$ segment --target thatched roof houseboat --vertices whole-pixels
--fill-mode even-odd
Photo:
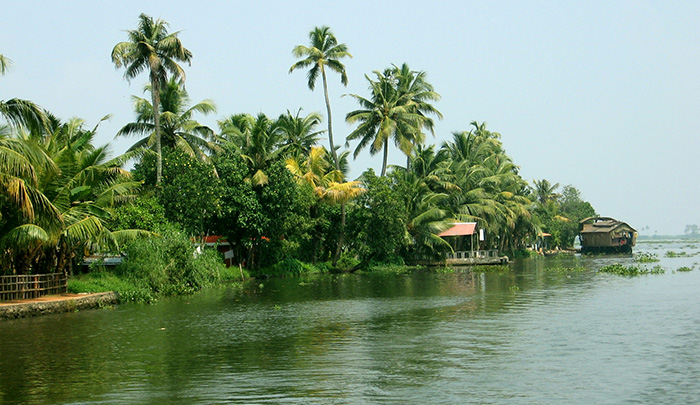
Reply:
[[[598,252],[603,253],[610,252],[631,253],[632,249],[636,242],[637,236],[637,231],[626,223],[609,217],[589,217],[579,222],[579,236],[582,253],[593,253]]]

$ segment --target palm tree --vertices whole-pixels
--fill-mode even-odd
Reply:
[[[361,181],[345,181],[345,175],[342,171],[333,169],[333,164],[328,162],[326,148],[313,146],[306,159],[302,161],[297,157],[291,157],[286,160],[287,167],[297,179],[298,183],[307,184],[314,190],[314,194],[318,201],[341,206],[341,221],[338,241],[333,258],[333,265],[335,265],[340,256],[344,239],[346,215],[346,204],[366,191],[361,185]],[[315,235],[313,247],[312,260],[315,262],[319,236]],[[340,156],[341,160],[347,157],[347,152]],[[317,210],[312,207],[312,218]]]
[[[149,71],[153,111],[160,111],[160,92],[167,80],[168,71],[174,76],[184,81],[185,73],[177,61],[191,63],[192,53],[184,47],[177,36],[179,32],[168,34],[168,23],[159,19],[154,21],[153,18],[142,13],[139,17],[138,28],[127,32],[129,40],[116,44],[112,51],[111,59],[117,68],[125,67],[125,78],[129,81],[137,76],[146,69]],[[157,155],[156,174],[156,182],[160,184],[162,177],[162,159],[160,114],[155,114],[154,119],[156,151]]]
[[[232,144],[239,152],[249,168],[249,174],[245,180],[250,182],[257,187],[262,187],[268,183],[267,171],[273,163],[282,158],[285,148],[282,144],[282,132],[277,121],[269,119],[263,112],[256,117],[246,114],[237,114],[219,122],[220,132],[220,142],[227,142]]]
[[[318,137],[323,131],[317,131],[316,128],[321,121],[321,116],[317,113],[312,113],[304,117],[300,117],[301,108],[294,115],[289,111],[279,116],[278,121],[281,131],[285,139],[283,142],[286,148],[286,152],[289,156],[296,157],[307,156],[310,152],[312,147],[317,143]]]
[[[7,58],[2,54],[0,54],[0,75],[4,75],[9,67],[11,66],[12,62],[9,58]]]
[[[172,77],[161,90],[160,102],[161,146],[179,149],[191,156],[203,161],[209,161],[208,154],[218,149],[214,141],[214,131],[207,126],[201,124],[192,118],[195,113],[200,113],[206,115],[216,111],[216,106],[212,100],[206,99],[192,106],[187,92],[180,82]],[[153,148],[156,143],[154,109],[152,104],[146,99],[134,96],[136,121],[125,125],[115,136],[146,136],[135,143],[128,151],[136,150],[140,148]],[[147,84],[145,91],[152,91],[152,86]]]
[[[376,81],[364,75],[369,83],[371,95],[369,99],[354,94],[350,94],[362,107],[345,115],[348,123],[359,123],[358,127],[347,137],[347,141],[359,139],[360,141],[354,152],[355,158],[364,147],[370,146],[370,154],[375,154],[383,150],[383,162],[381,176],[386,174],[388,158],[388,145],[390,138],[407,157],[412,153],[414,145],[422,143],[425,136],[422,129],[433,130],[433,121],[426,114],[435,114],[441,117],[440,113],[425,100],[434,100],[439,97],[425,81],[424,73],[411,71],[405,63],[401,68],[395,66],[382,72],[375,71]]]
[[[309,89],[314,90],[316,81],[320,72],[322,78],[324,94],[328,117],[328,133],[331,152],[336,169],[339,169],[338,157],[335,150],[332,128],[332,119],[330,102],[328,91],[326,72],[326,67],[331,70],[341,74],[341,83],[347,87],[348,80],[344,65],[340,61],[341,58],[348,57],[352,58],[352,56],[347,50],[347,46],[343,43],[339,44],[335,36],[329,27],[323,26],[314,28],[309,34],[310,46],[299,45],[294,48],[292,52],[295,57],[299,58],[303,58],[292,65],[289,70],[289,74],[297,68],[302,68],[311,67],[307,74]]]
[[[541,205],[546,205],[550,201],[556,201],[562,196],[559,194],[555,192],[559,187],[559,183],[551,184],[547,179],[538,180],[534,179],[533,182],[534,186],[535,196],[537,200]]]
[[[20,133],[13,137],[0,140],[0,181],[2,214],[0,219],[0,243],[3,271],[18,273],[70,270],[72,260],[87,250],[106,248],[115,249],[120,242],[143,233],[135,230],[112,232],[104,226],[114,205],[131,197],[140,184],[130,180],[130,174],[121,168],[126,156],[108,160],[106,147],[95,148],[91,145],[96,131],[83,130],[83,121],[75,119],[67,123],[61,123],[52,117],[50,126],[45,134],[33,134]]]
[[[406,224],[406,229],[411,238],[410,250],[414,259],[429,259],[439,250],[450,249],[450,245],[438,235],[439,233],[449,228],[454,221],[446,203],[451,193],[457,193],[461,191],[452,181],[448,166],[450,162],[445,159],[445,155],[436,154],[432,145],[426,148],[418,144],[414,155],[407,157],[411,160],[407,167],[395,167],[391,175],[401,188],[406,204],[407,219]]]
[[[24,127],[37,132],[42,130],[45,123],[45,115],[42,109],[31,101],[14,98],[6,101],[0,100],[0,117],[4,118],[11,126],[18,127]],[[4,75],[11,66],[12,61],[0,53],[0,76]]]

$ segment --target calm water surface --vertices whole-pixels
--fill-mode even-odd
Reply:
[[[0,322],[0,402],[10,403],[434,403],[697,403],[700,391],[700,242],[641,242],[635,250],[655,253],[666,273],[631,278],[595,273],[603,265],[619,262],[632,265],[631,257],[564,257],[521,260],[512,265],[512,271],[481,273],[480,269],[460,269],[454,272],[416,272],[405,274],[361,274],[254,281],[241,288],[218,288],[190,297],[166,300],[154,305],[123,305],[115,308]],[[696,267],[692,272],[676,272],[681,266]],[[665,257],[669,251],[684,255],[676,258]],[[584,271],[562,270],[582,266]]]

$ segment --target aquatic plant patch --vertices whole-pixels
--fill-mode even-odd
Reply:
[[[665,273],[665,269],[659,265],[655,266],[650,269],[643,266],[626,266],[619,263],[608,265],[603,267],[598,270],[599,273],[606,273],[619,275],[624,276],[635,276],[651,274],[661,274]]]
[[[475,273],[476,272],[485,273],[503,273],[512,271],[511,267],[507,265],[485,265],[483,266],[479,266],[474,268]]]
[[[677,269],[678,272],[689,272],[693,270],[694,268],[693,266],[693,268],[686,266],[684,266]]]
[[[584,267],[550,267],[552,268],[547,268],[543,269],[544,271],[555,272],[559,272],[563,273],[570,272],[582,272],[588,270]]]
[[[666,253],[666,257],[671,258],[688,257],[692,257],[697,256],[700,252],[688,253],[684,251],[677,252],[673,251],[667,251]]]
[[[655,253],[645,252],[640,252],[642,253],[635,254],[634,257],[634,261],[640,263],[644,263],[657,262],[660,260],[656,254]]]

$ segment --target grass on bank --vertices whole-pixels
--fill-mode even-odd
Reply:
[[[190,294],[209,286],[215,285],[223,281],[241,279],[241,270],[235,267],[227,268],[218,252],[207,249],[198,254],[194,254],[191,241],[182,233],[175,231],[165,231],[162,237],[137,240],[126,247],[124,261],[113,270],[108,270],[98,264],[93,265],[89,273],[72,277],[68,282],[68,291],[72,293],[85,293],[109,291],[118,292],[121,302],[139,302],[152,303],[162,296]],[[244,271],[243,277],[250,277]]]

